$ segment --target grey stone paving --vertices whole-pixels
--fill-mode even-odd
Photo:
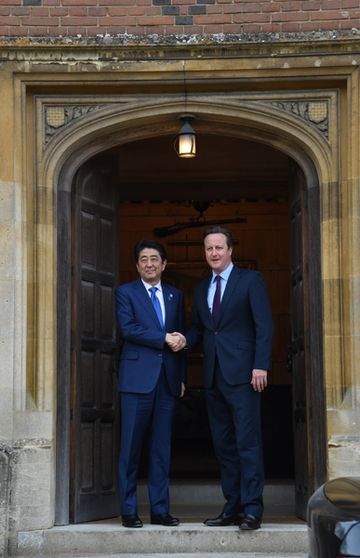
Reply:
[[[172,486],[171,512],[181,520],[180,526],[171,528],[149,524],[149,509],[145,487],[140,487],[139,511],[145,526],[141,529],[127,529],[122,526],[120,517],[105,520],[79,524],[54,527],[50,529],[18,533],[18,538],[12,550],[12,556],[19,558],[128,558],[198,558],[307,558],[308,539],[306,523],[296,518],[294,514],[293,486],[284,484],[267,486],[264,521],[260,530],[254,531],[240,531],[237,526],[210,528],[203,524],[204,518],[217,516],[224,502],[219,487],[215,484],[182,483]]]
[[[198,558],[208,556],[220,556],[225,558],[226,554],[241,556],[276,556],[282,558],[288,555],[307,555],[307,530],[305,525],[297,523],[292,524],[276,523],[270,524],[264,523],[261,529],[256,531],[241,531],[235,526],[216,528],[210,528],[198,523],[184,523],[174,528],[146,525],[141,529],[126,529],[120,524],[119,519],[110,520],[54,528],[42,531],[23,532],[18,534],[17,548],[13,551],[14,555],[28,558],[44,556],[58,558],[63,558],[72,556],[97,558],[98,555],[112,557],[129,555],[148,556],[164,555],[178,558],[194,556]]]
[[[210,553],[205,554],[165,554],[166,558],[234,558],[238,556],[242,558],[307,558],[308,554],[293,554],[295,553],[287,554],[282,554],[274,553],[270,554],[248,553],[228,553],[224,554]],[[142,558],[164,558],[164,554],[148,554],[146,555],[136,555]],[[134,558],[134,554],[122,554],[120,555],[113,555],[112,558]],[[82,557],[85,558],[95,558],[93,557]],[[102,557],[96,557],[99,558],[104,558],[104,554]]]

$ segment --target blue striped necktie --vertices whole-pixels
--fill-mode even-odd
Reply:
[[[154,307],[160,324],[163,329],[164,326],[162,312],[160,302],[155,292],[159,289],[156,287],[151,287],[149,290],[151,294],[151,301]]]

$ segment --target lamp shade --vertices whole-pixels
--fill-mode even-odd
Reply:
[[[193,118],[190,116],[181,116],[182,125],[179,132],[177,137],[178,141],[178,145],[177,152],[178,156],[182,158],[192,158],[196,156],[196,135],[194,130],[191,124]]]

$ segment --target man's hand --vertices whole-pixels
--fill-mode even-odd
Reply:
[[[167,333],[165,339],[165,341],[169,346],[173,352],[177,352],[181,350],[185,347],[186,343],[186,339],[185,338],[181,333],[177,332],[172,332],[174,333]]]
[[[182,398],[184,396],[186,388],[185,384],[182,381],[181,383],[181,389],[180,398]]]
[[[260,392],[264,390],[266,388],[267,384],[267,371],[265,370],[257,369],[253,369],[252,373],[252,377],[251,384],[254,390]]]

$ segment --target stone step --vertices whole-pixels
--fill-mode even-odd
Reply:
[[[247,555],[252,557],[269,556],[280,558],[289,555],[293,557],[307,555],[307,531],[305,523],[263,523],[261,530],[244,532],[233,526],[217,528],[211,528],[199,523],[183,523],[174,528],[170,528],[145,524],[143,528],[135,530],[123,528],[118,517],[116,519],[58,527],[45,530],[18,533],[17,543],[11,555],[24,558],[36,557],[41,558],[96,558],[103,556],[110,558],[136,554],[151,558],[158,554],[179,558],[183,555],[188,558],[193,555],[197,558],[208,556],[224,558],[227,554],[245,557]]]
[[[145,554],[143,553],[138,557],[145,558],[308,558],[308,553],[244,553],[240,552],[232,553],[213,553],[158,553],[154,554],[150,553]],[[134,554],[120,554],[108,554],[76,555],[76,558],[110,558],[134,558]],[[69,555],[62,555],[62,558],[74,558],[73,554]]]

